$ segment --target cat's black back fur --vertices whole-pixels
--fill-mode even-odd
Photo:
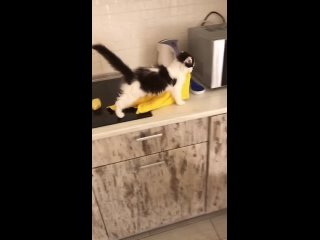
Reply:
[[[136,77],[141,84],[141,89],[145,91],[145,92],[149,92],[155,94],[159,93],[165,90],[165,89],[168,85],[172,85],[174,86],[176,82],[176,79],[172,79],[169,75],[168,71],[165,67],[161,65],[159,68],[159,72],[155,72],[150,70],[147,68],[140,67],[134,71]]]

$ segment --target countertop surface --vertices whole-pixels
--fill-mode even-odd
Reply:
[[[195,95],[191,93],[189,100],[186,100],[186,104],[180,106],[176,105],[172,105],[168,106],[158,109],[152,111],[153,116],[152,117],[140,119],[92,129],[92,140],[96,140],[102,138],[123,134],[146,129],[175,123],[205,117],[217,115],[227,113],[227,87],[222,87],[222,88],[210,90],[206,88],[206,92],[200,95]]]

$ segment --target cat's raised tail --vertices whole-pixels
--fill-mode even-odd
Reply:
[[[134,78],[134,74],[132,70],[117,56],[102,44],[96,44],[91,47],[95,50],[100,54],[109,62],[112,67],[123,74],[125,79],[128,84],[132,84],[131,83]]]

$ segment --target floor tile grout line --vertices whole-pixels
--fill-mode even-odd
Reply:
[[[161,234],[166,232],[173,231],[180,228],[187,226],[188,226],[204,221],[210,221],[209,217],[208,219],[205,219],[193,222],[186,222],[184,225],[182,222],[181,226],[178,226],[171,229],[169,227],[168,230],[166,230],[152,234],[151,234],[148,236],[137,239],[139,240],[149,237]],[[179,224],[179,223],[180,222],[176,223]],[[169,224],[168,227],[170,226]]]
[[[212,221],[211,223],[210,218],[206,218],[208,219],[205,219],[193,222],[183,224],[180,226],[170,229],[159,232],[152,234],[151,234],[148,236],[144,236],[140,238],[135,239],[137,240],[141,240],[149,237],[154,236],[167,232],[176,230],[180,228],[192,225],[200,222],[209,221],[212,226]],[[219,239],[217,240],[223,240],[225,239],[220,239],[219,235],[217,234]],[[214,231],[216,232],[215,229]],[[168,226],[170,226],[169,224]]]
[[[213,229],[217,235],[219,240],[223,240],[220,236],[215,226],[214,225],[213,221],[211,220],[213,219],[209,219],[210,222],[213,228]]]
[[[171,224],[162,227],[165,229],[167,228],[169,229],[165,230],[153,233],[153,234],[148,231],[152,231],[151,232],[154,230],[155,231],[159,230],[159,228],[156,228],[152,230],[146,231],[149,232],[148,235],[143,236],[139,237],[140,234],[142,234],[142,233],[138,234],[138,235],[125,238],[122,240],[140,240],[145,239],[149,237],[158,235],[166,232],[173,231],[180,228],[198,223],[204,221],[209,221],[212,226],[213,222],[210,220],[213,218],[219,217],[220,216],[227,213],[221,213],[223,212],[218,213],[220,211],[216,212],[214,216],[208,216],[211,214],[198,215],[200,216],[195,217],[194,221],[191,220],[193,219],[187,219]],[[219,240],[227,240],[225,239],[220,237],[218,233],[214,227],[214,231],[217,233],[218,239]],[[171,228],[172,225],[178,225],[176,226]],[[162,228],[161,226],[160,230]]]

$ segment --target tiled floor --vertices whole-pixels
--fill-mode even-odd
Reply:
[[[223,210],[216,213],[204,216],[189,220],[152,231],[143,235],[137,236],[134,238],[129,239],[155,240],[227,240],[227,210]]]

